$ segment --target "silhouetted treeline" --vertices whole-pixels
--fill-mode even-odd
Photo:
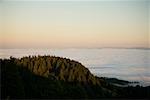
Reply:
[[[80,63],[76,61],[64,58],[52,56],[37,56],[39,57],[34,56],[30,56],[28,57],[24,57],[19,59],[11,57],[9,58],[11,59],[0,59],[1,71],[1,98],[6,99],[15,99],[19,98],[28,99],[35,98],[33,99],[39,98],[37,99],[58,98],[149,98],[150,96],[150,87],[144,87],[138,86],[134,87],[130,86],[126,87],[119,87],[112,84],[110,83],[116,82],[121,83],[125,82],[129,83],[126,81],[124,81],[112,79],[108,80],[108,79],[96,77],[86,68]]]

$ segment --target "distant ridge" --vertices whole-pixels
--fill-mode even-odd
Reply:
[[[103,47],[101,48],[102,47],[96,49],[137,49],[150,50],[150,48],[138,47]]]
[[[1,49],[73,49],[71,50],[76,49],[139,49],[150,50],[150,47],[91,47],[93,48],[85,47],[70,47],[62,48],[58,48],[54,47],[56,48],[0,48]]]

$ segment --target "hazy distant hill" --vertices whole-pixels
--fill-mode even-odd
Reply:
[[[103,78],[96,77],[92,74],[91,74],[89,70],[80,63],[76,61],[64,58],[52,56],[37,56],[39,57],[34,56],[30,57],[31,56],[27,57],[24,57],[20,59],[15,58],[5,59],[4,60],[0,59],[1,71],[1,94],[2,98],[25,98],[23,99],[32,98],[37,98],[41,99],[46,98],[117,98],[148,98],[149,96],[150,91],[150,87],[142,87],[138,86],[134,87],[118,87],[111,84],[111,83],[117,83],[126,84],[129,82],[115,79]]]

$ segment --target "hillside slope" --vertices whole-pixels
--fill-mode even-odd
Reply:
[[[80,63],[76,61],[64,58],[52,56],[37,56],[39,57],[34,56],[30,57],[24,57],[19,59],[15,58],[5,59],[4,60],[0,59],[1,71],[1,79],[2,85],[1,83],[2,94],[1,92],[2,98],[22,98],[26,99],[33,98],[43,99],[52,98],[112,98],[116,98],[127,97],[127,96],[135,98],[146,98],[148,97],[147,92],[148,94],[149,87],[130,87],[124,88],[115,86],[106,81],[105,79],[97,77],[90,73],[90,71]],[[130,91],[130,94],[127,92]]]

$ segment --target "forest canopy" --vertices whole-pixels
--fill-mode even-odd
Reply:
[[[37,99],[60,98],[149,98],[150,96],[150,87],[144,87],[140,86],[132,87],[134,86],[120,87],[112,84],[115,83],[126,84],[129,82],[127,81],[119,80],[111,78],[111,79],[107,78],[97,77],[92,74],[85,66],[80,63],[76,61],[65,58],[52,56],[30,56],[28,57],[16,58],[10,57],[10,59],[0,59],[1,75],[1,98],[4,99],[17,99],[15,98],[24,99],[34,99],[39,98]]]

